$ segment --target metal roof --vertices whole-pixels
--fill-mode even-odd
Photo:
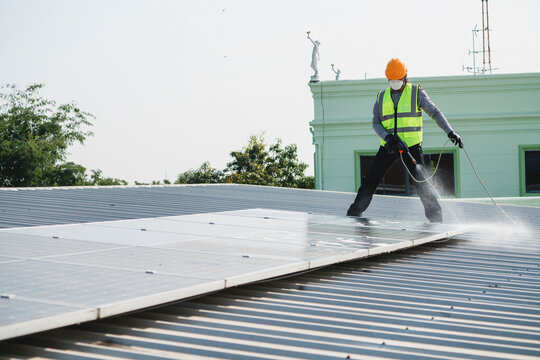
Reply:
[[[187,358],[252,359],[307,358],[311,359],[360,358],[422,359],[426,358],[535,359],[540,355],[540,209],[505,205],[504,210],[523,225],[519,227],[507,225],[505,218],[492,205],[443,201],[444,216],[449,222],[459,220],[475,226],[475,231],[444,242],[424,245],[396,253],[334,265],[292,277],[239,287],[154,309],[37,334],[0,343],[0,354],[24,358],[35,356],[47,358],[135,358],[146,359]],[[0,222],[4,227],[12,226],[110,220],[258,207],[341,215],[355,194],[231,185],[93,189],[0,191]],[[423,221],[422,206],[417,198],[376,196],[365,216],[388,220]]]

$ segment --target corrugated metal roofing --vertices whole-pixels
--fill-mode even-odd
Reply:
[[[336,215],[343,215],[343,208],[348,207],[354,198],[350,193],[263,187],[257,186],[223,184],[223,185],[100,187],[0,189],[0,227],[30,226],[102,221],[188,214],[256,208],[264,208],[311,212]],[[384,196],[375,198],[385,198],[384,202],[374,201],[366,212],[366,216],[381,216],[387,219],[401,219],[417,221],[425,221],[420,202],[416,198]],[[471,214],[476,221],[507,221],[492,205],[474,203],[444,202],[445,220],[461,220]],[[415,211],[409,211],[413,205]]]
[[[540,209],[506,206],[505,210],[522,225],[519,229],[504,224],[505,218],[491,205],[444,201],[443,206],[447,220],[460,219],[477,224],[477,231],[445,242],[427,245],[393,254],[335,265],[294,277],[240,287],[151,310],[47,332],[0,343],[0,351],[4,356],[82,359],[109,358],[128,358],[151,359],[179,358],[258,359],[264,358],[333,359],[337,358],[372,359],[537,359],[540,354]],[[255,207],[278,208],[328,214],[343,214],[354,194],[242,186],[195,186],[189,187],[92,189],[19,191],[17,209],[30,208],[39,223],[72,222],[91,214],[93,219],[129,218],[144,214],[199,212]],[[365,216],[389,219],[423,220],[423,212],[419,199],[377,196]],[[13,226],[10,205],[14,205],[14,197],[8,202],[0,190],[0,201],[3,205],[0,220],[4,226]],[[31,208],[31,203],[51,202],[51,210]],[[66,206],[74,206],[75,212],[62,212]],[[31,216],[23,221],[31,225]]]

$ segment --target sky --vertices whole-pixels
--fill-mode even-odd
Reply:
[[[40,94],[60,104],[75,101],[80,108],[93,114],[93,135],[83,144],[70,146],[68,159],[91,169],[101,169],[104,176],[126,179],[129,183],[168,179],[173,182],[179,173],[197,168],[207,160],[213,168],[223,169],[231,159],[229,152],[242,149],[251,135],[264,132],[267,144],[282,139],[284,145],[297,144],[299,160],[309,164],[307,174],[313,174],[313,145],[308,123],[313,120],[313,100],[308,84],[313,71],[310,66],[313,45],[307,38],[307,30],[320,44],[319,73],[321,80],[334,80],[331,64],[342,71],[340,79],[349,80],[383,78],[386,62],[395,56],[406,62],[411,77],[467,75],[461,67],[472,66],[472,29],[482,22],[482,0],[303,1],[211,0],[0,0],[0,85],[15,84],[22,88],[35,83],[46,84]],[[489,0],[492,62],[496,74],[540,72],[540,27],[536,26],[540,0]]]

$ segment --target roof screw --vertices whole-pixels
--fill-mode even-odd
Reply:
[[[382,345],[385,345],[385,341],[384,342],[383,340]]]
[[[452,306],[449,308],[454,309],[454,307]]]
[[[485,289],[484,291],[483,289],[483,293],[486,293]]]
[[[434,320],[434,317],[431,317],[431,320]]]
[[[405,330],[409,330],[408,326],[407,328],[406,326]]]

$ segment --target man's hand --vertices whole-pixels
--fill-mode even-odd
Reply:
[[[392,154],[396,152],[397,148],[395,140],[393,136],[394,135],[388,134],[385,138],[384,140],[386,141],[385,146],[385,148],[388,154]]]
[[[449,137],[453,144],[458,146],[461,148],[463,148],[463,143],[460,136],[456,133],[453,131],[449,133],[448,132],[448,137]]]
[[[396,140],[397,145],[397,149],[400,151],[408,151],[408,147],[404,141],[397,135],[394,135],[394,137]]]

